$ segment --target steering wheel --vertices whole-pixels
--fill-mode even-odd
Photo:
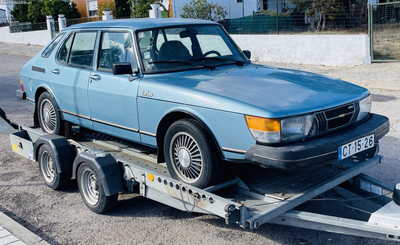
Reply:
[[[214,50],[211,50],[205,53],[204,54],[203,56],[205,57],[211,54],[216,54],[217,56],[221,56],[221,55],[218,51]]]

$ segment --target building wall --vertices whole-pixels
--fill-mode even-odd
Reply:
[[[51,32],[48,30],[37,31],[25,32],[10,33],[9,31],[9,27],[5,27],[0,27],[0,42],[16,43],[23,44],[41,45],[44,46],[48,44],[51,40]]]
[[[87,0],[70,0],[73,2],[78,5],[76,7],[81,15],[82,18],[88,17],[87,3]],[[98,5],[102,4],[109,1],[114,1],[112,0],[97,0]],[[99,13],[100,16],[103,14]]]
[[[276,62],[302,64],[322,65],[329,66],[353,66],[371,63],[370,50],[370,43],[368,35],[231,35],[235,42],[239,45],[242,50],[250,50],[252,53],[252,60],[263,62]]]

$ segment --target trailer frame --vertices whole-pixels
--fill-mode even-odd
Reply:
[[[77,172],[82,160],[96,167],[107,196],[117,195],[122,191],[137,192],[142,196],[183,211],[217,215],[225,220],[226,224],[237,224],[244,228],[255,229],[265,223],[278,224],[336,233],[394,241],[400,241],[400,206],[393,201],[391,196],[397,189],[362,173],[368,169],[377,165],[383,161],[383,157],[378,155],[379,147],[378,143],[369,153],[360,158],[351,158],[330,164],[335,174],[329,173],[327,179],[287,196],[285,192],[281,197],[269,192],[268,179],[251,174],[249,179],[238,176],[219,184],[204,189],[200,189],[172,178],[163,164],[157,164],[156,159],[142,150],[133,147],[122,140],[119,142],[98,137],[93,137],[80,133],[78,127],[76,131],[68,132],[69,139],[61,136],[48,135],[39,128],[27,127],[10,122],[6,118],[0,117],[0,134],[9,134],[12,150],[20,155],[33,161],[40,161],[37,156],[39,149],[43,144],[47,144],[54,150],[56,157],[56,166],[58,173],[68,174],[73,178],[77,178]],[[368,222],[296,210],[294,208],[323,193],[338,186],[362,197],[369,198],[383,207],[371,214]],[[293,179],[298,178],[303,180],[307,177],[294,175]],[[267,185],[260,185],[264,181]],[[95,163],[99,161],[104,163]]]

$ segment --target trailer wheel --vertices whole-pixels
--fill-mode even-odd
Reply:
[[[59,173],[56,162],[55,154],[49,145],[44,144],[39,148],[38,159],[39,169],[43,179],[46,185],[55,190],[58,190],[68,186],[71,180],[71,173]]]
[[[43,131],[49,134],[60,134],[62,131],[63,124],[62,122],[60,113],[57,104],[54,99],[48,92],[43,92],[40,96],[38,100],[37,108],[39,123]]]
[[[92,166],[84,161],[79,168],[77,177],[78,187],[82,198],[88,208],[92,211],[99,214],[107,211],[115,207],[118,197],[118,193],[110,196],[106,196],[102,183],[98,177],[98,175]]]
[[[171,125],[166,134],[164,144],[164,152],[167,165],[169,172],[173,178],[178,179],[184,182],[199,188],[203,188],[218,183],[222,177],[223,171],[223,164],[217,151],[214,143],[202,125],[194,119],[181,119]]]

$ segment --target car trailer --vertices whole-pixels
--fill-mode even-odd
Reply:
[[[256,171],[248,171],[220,184],[203,189],[197,188],[170,177],[165,164],[157,164],[155,157],[141,146],[106,135],[83,130],[77,127],[66,133],[67,137],[46,134],[39,128],[26,127],[9,121],[0,108],[0,133],[9,135],[13,151],[31,160],[39,162],[39,168],[45,183],[54,190],[67,186],[71,179],[77,179],[79,190],[86,205],[94,212],[101,213],[113,207],[117,200],[118,193],[123,191],[138,192],[140,195],[180,210],[184,211],[215,215],[225,219],[225,224],[237,224],[244,228],[255,229],[265,223],[285,225],[343,234],[395,241],[400,241],[400,183],[393,188],[362,173],[380,163],[384,158],[378,154],[379,145],[362,154],[336,162],[315,167],[312,171],[285,171],[273,169],[264,169],[257,167]],[[381,205],[380,209],[371,214],[368,222],[295,210],[299,205],[314,198],[339,185],[349,191]]]

